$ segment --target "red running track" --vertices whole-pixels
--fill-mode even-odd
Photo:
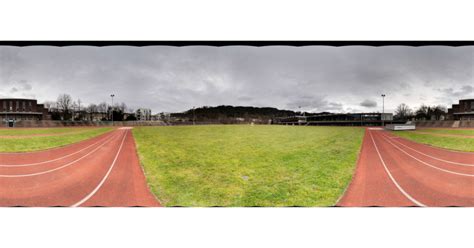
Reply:
[[[88,140],[64,147],[37,152],[27,153],[0,153],[0,206],[32,206],[36,207],[51,206],[105,206],[116,207],[139,206],[161,206],[148,189],[145,178],[137,156],[135,143],[129,128],[121,128]]]
[[[421,144],[392,135],[388,132],[369,128],[366,131],[359,159],[354,177],[345,194],[337,204],[337,206],[389,206],[393,207],[404,206],[474,206],[474,153],[452,151]]]

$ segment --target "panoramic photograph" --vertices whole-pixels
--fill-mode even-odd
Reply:
[[[255,46],[233,45],[216,47],[209,45],[169,46],[165,45],[133,46],[22,46],[0,45],[0,207],[136,207],[410,207],[474,207],[474,46],[338,46],[311,45],[305,46]]]

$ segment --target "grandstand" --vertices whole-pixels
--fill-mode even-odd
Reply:
[[[438,120],[436,121],[416,121],[416,125],[417,127],[428,128],[474,128],[474,120]]]
[[[339,126],[381,126],[383,123],[388,124],[399,123],[393,120],[393,114],[391,113],[327,113],[318,114],[305,116],[294,116],[288,117],[274,118],[272,121],[273,124],[291,125],[316,125]]]

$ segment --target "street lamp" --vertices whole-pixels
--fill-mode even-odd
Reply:
[[[112,126],[114,126],[113,111],[114,106],[113,103],[113,99],[115,96],[116,95],[112,94],[110,95],[112,100],[111,113],[112,117],[111,118],[112,122]]]
[[[386,95],[384,94],[380,95],[382,96],[383,102],[383,107],[381,119],[382,121],[382,125],[384,128],[384,99]]]

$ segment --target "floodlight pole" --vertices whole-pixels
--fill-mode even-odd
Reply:
[[[113,99],[115,95],[113,94],[110,95],[112,100],[111,113],[112,126],[114,126],[113,111],[114,106],[113,103]]]
[[[383,107],[381,119],[382,121],[382,125],[384,128],[384,99],[386,95],[384,94],[380,95],[382,96],[383,102]]]

